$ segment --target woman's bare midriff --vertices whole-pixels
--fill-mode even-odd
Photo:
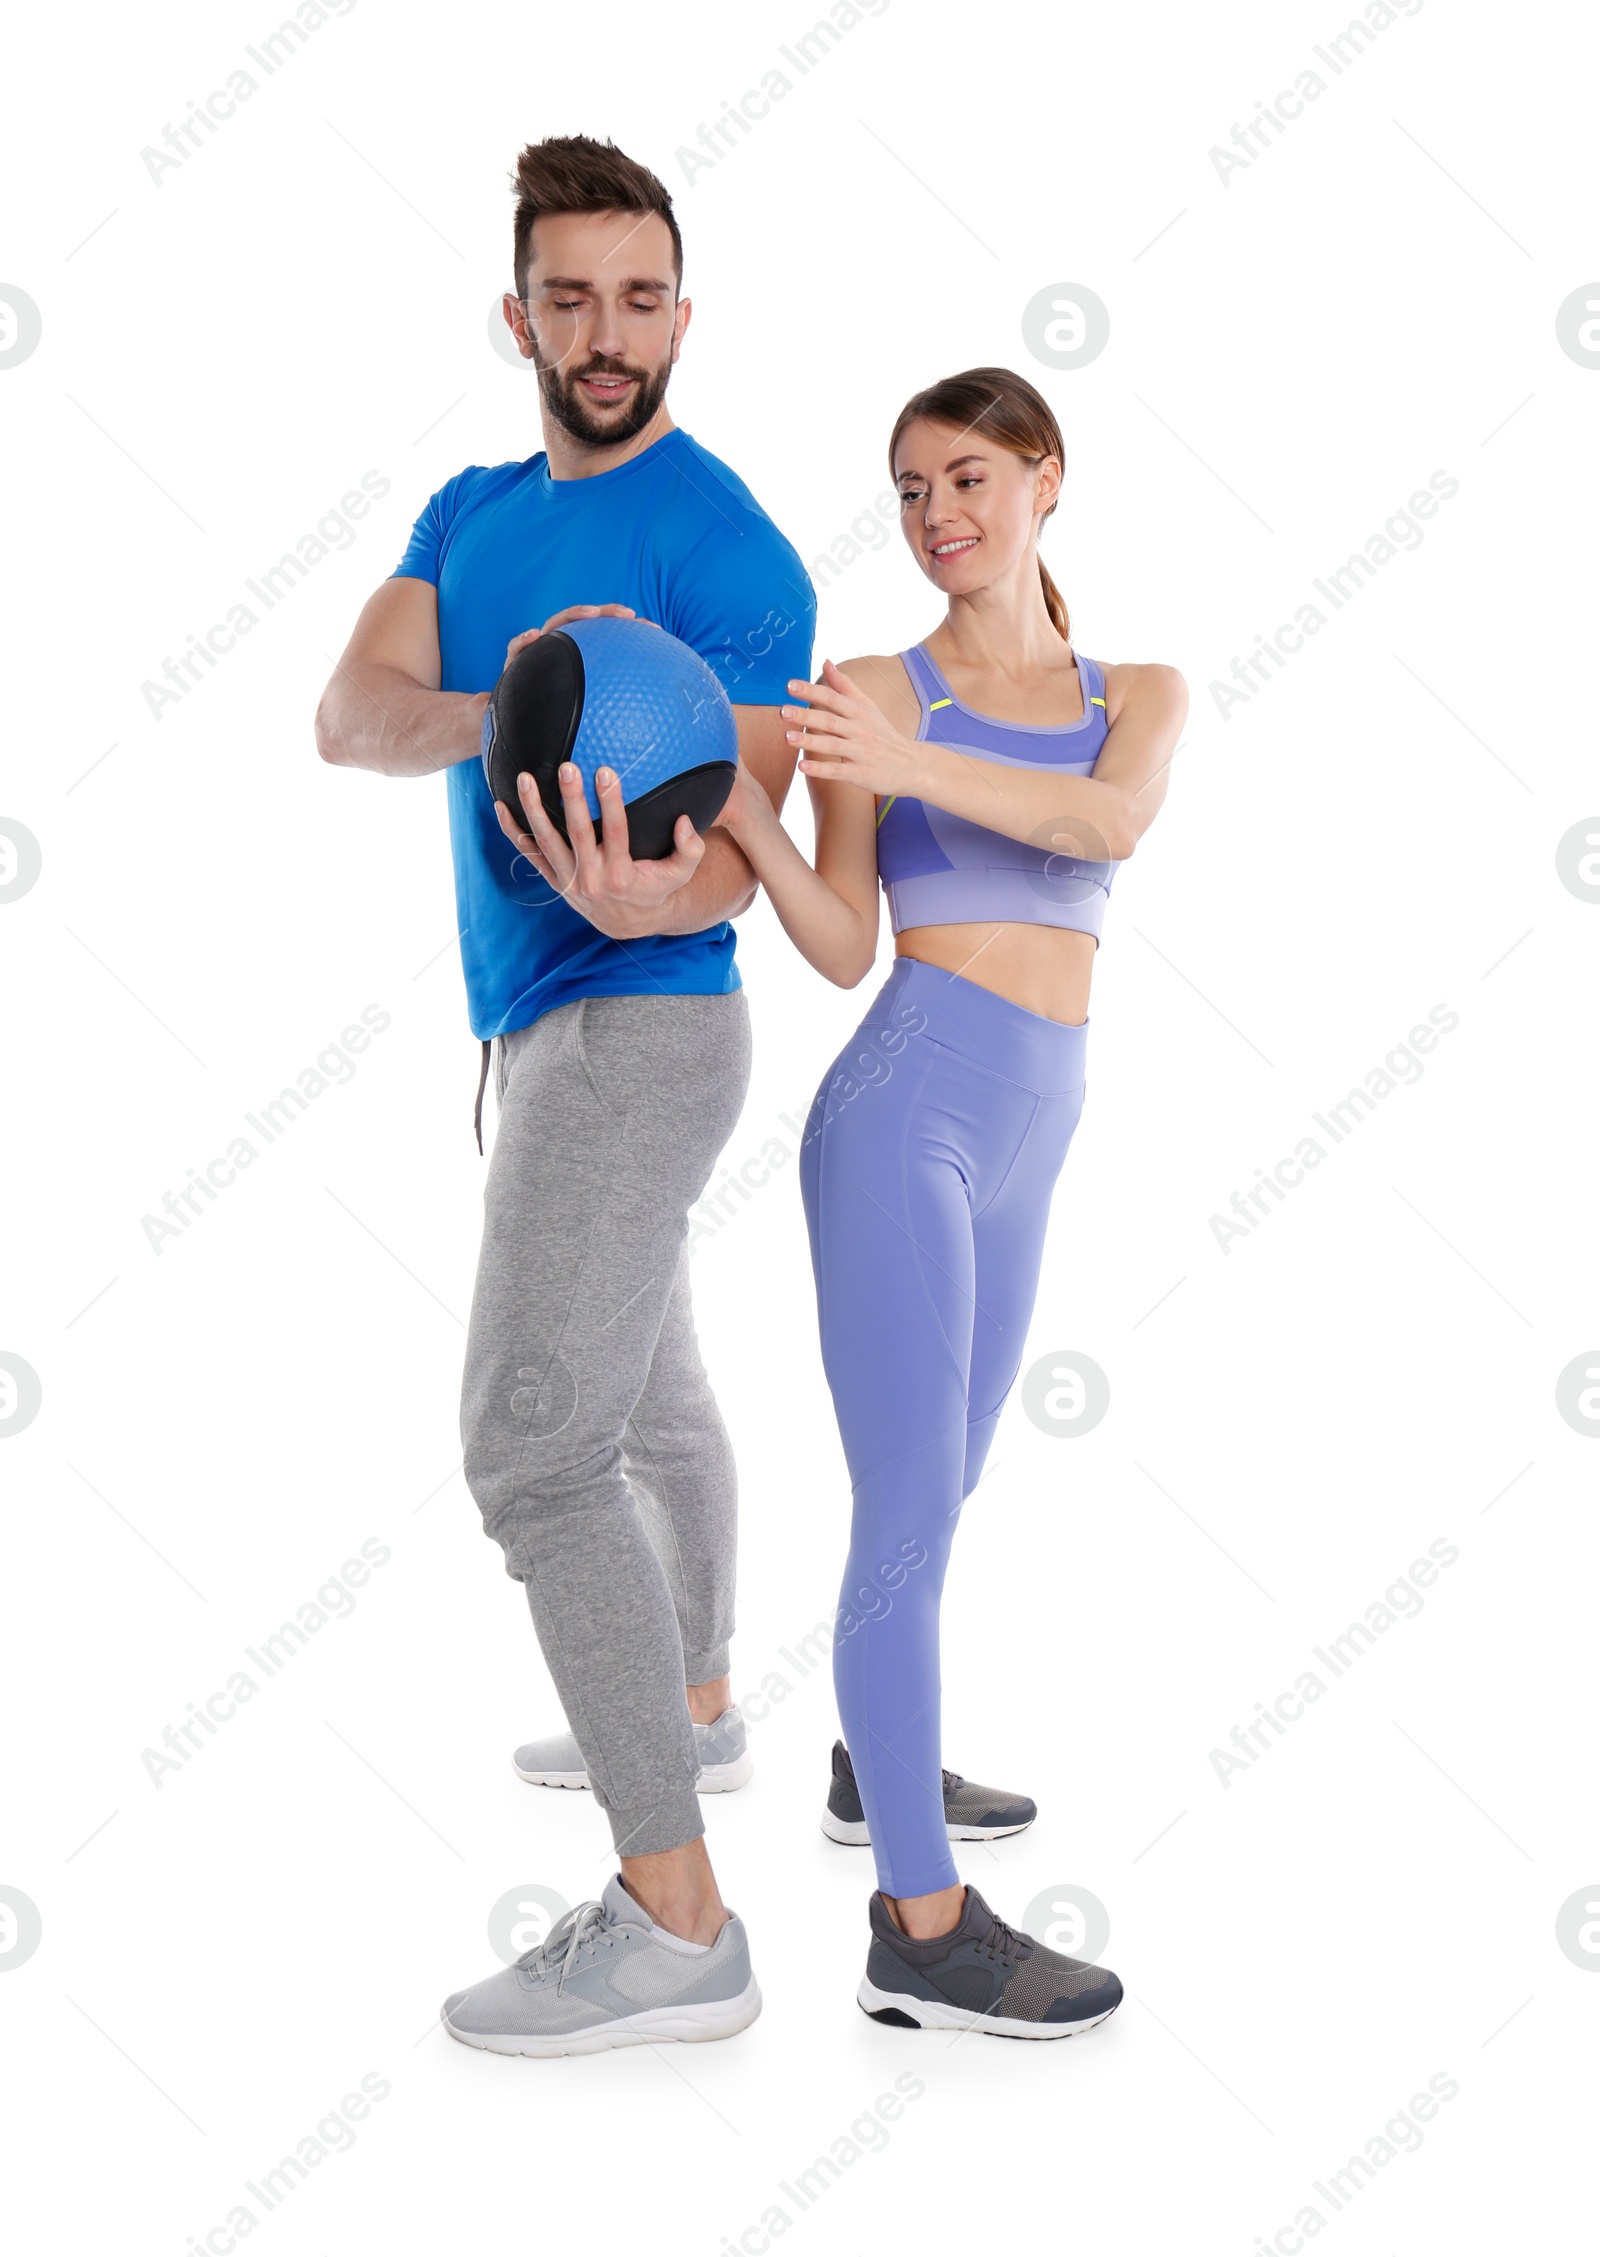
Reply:
[[[999,995],[1023,1009],[1063,1023],[1077,1025],[1086,1022],[1096,941],[1090,934],[1054,928],[1006,923],[921,926],[898,935],[895,953],[958,976]]]

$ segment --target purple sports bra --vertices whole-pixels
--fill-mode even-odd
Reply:
[[[1081,931],[1099,938],[1115,863],[1082,860],[1017,841],[912,798],[894,797],[879,804],[876,853],[894,934],[932,924],[1002,921]],[[1096,661],[1075,653],[1085,704],[1084,719],[1063,729],[998,722],[961,705],[921,646],[899,653],[917,692],[921,710],[917,739],[964,747],[986,761],[1078,775],[1091,774],[1107,734],[1104,673]]]

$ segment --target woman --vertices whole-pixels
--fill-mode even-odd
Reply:
[[[746,770],[723,817],[760,877],[787,932],[814,967],[843,987],[858,984],[875,960],[881,879],[897,943],[894,971],[819,1091],[807,1126],[802,1171],[826,1370],[854,1485],[853,1530],[835,1641],[835,1682],[848,1763],[878,1871],[862,2005],[883,2022],[1055,2039],[1095,2025],[1121,2001],[1116,1976],[1070,1960],[1006,1925],[956,1876],[940,1755],[938,1611],[949,1545],[1018,1369],[1034,1301],[1051,1194],[1082,1107],[1091,969],[1110,883],[1159,809],[1188,700],[1182,677],[1164,665],[1100,665],[1073,652],[1065,606],[1038,554],[1039,532],[1061,492],[1063,446],[1054,414],[1034,387],[1005,369],[979,368],[918,392],[895,421],[889,455],[908,547],[947,605],[943,622],[914,650],[824,667],[820,683],[788,685],[805,703],[783,709],[816,812],[815,869],[798,852]]]

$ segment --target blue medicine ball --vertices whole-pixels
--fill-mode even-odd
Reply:
[[[600,828],[595,771],[609,765],[621,780],[632,858],[643,860],[671,855],[676,818],[686,814],[702,834],[715,822],[733,786],[737,759],[736,723],[723,685],[696,652],[667,632],[638,620],[604,616],[576,621],[536,638],[509,662],[491,695],[482,730],[482,766],[492,794],[524,824],[515,779],[531,773],[552,824],[567,836],[557,770],[569,759],[580,771],[591,817]]]

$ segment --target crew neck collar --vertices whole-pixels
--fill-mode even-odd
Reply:
[[[584,478],[555,480],[551,472],[547,452],[540,452],[538,477],[542,490],[556,494],[609,485],[622,480],[658,458],[684,436],[680,427],[675,427],[639,453],[623,462]]]

